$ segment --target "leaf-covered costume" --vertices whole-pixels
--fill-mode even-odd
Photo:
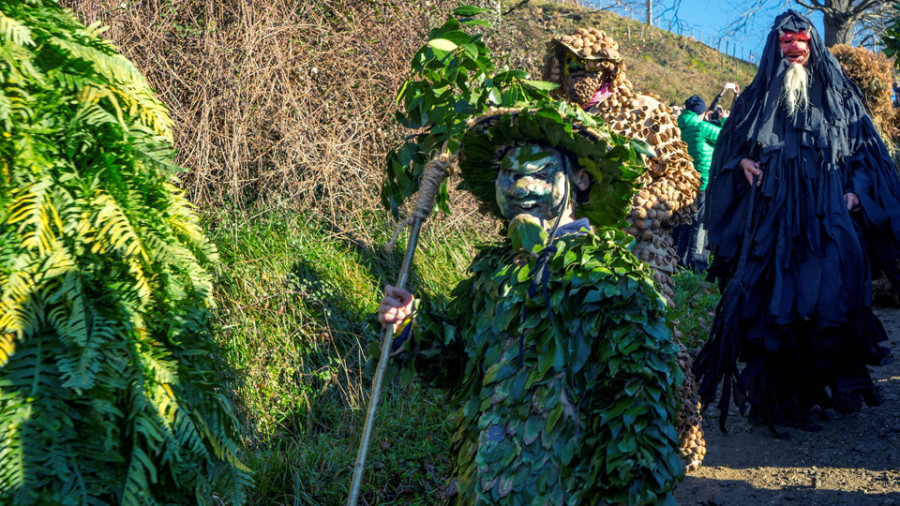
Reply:
[[[409,354],[405,364],[434,385],[450,389],[455,427],[453,437],[459,503],[593,504],[602,501],[632,504],[666,502],[683,472],[675,429],[675,391],[682,378],[674,359],[676,348],[664,316],[665,303],[653,285],[650,270],[626,249],[627,237],[622,231],[603,229],[596,234],[588,232],[558,236],[547,248],[537,246],[534,253],[513,250],[510,242],[482,251],[471,265],[472,277],[456,286],[450,304],[443,308],[428,304],[416,314],[412,337],[403,344]],[[581,220],[559,232],[576,231],[588,221]],[[546,253],[546,267],[541,269],[541,253]],[[535,283],[536,269],[543,272]]]
[[[698,212],[695,202],[702,177],[695,169],[669,107],[657,98],[636,92],[627,76],[617,42],[608,34],[594,28],[579,28],[573,34],[553,39],[548,45],[544,63],[544,78],[561,85],[552,94],[568,100],[604,120],[613,132],[647,142],[656,154],[643,158],[644,171],[638,180],[640,188],[632,197],[626,231],[635,237],[634,254],[654,269],[653,277],[671,305],[674,294],[674,281],[671,276],[677,271],[677,257],[671,231],[681,223],[689,223]],[[706,453],[701,421],[699,396],[693,375],[691,356],[679,340],[680,332],[676,329],[676,341],[679,346],[678,361],[686,379],[679,390],[679,419],[678,430],[682,457],[689,472],[698,469]]]
[[[626,248],[631,239],[624,231],[639,170],[635,143],[618,135],[582,109],[547,97],[548,83],[531,81],[526,72],[510,70],[495,75],[484,42],[461,31],[463,22],[452,20],[431,33],[431,39],[412,60],[417,79],[405,82],[397,98],[405,107],[397,118],[422,132],[389,155],[383,197],[391,208],[409,197],[429,158],[458,153],[459,187],[472,193],[487,211],[511,222],[506,244],[484,250],[471,265],[472,278],[458,285],[448,306],[425,304],[414,320],[412,338],[404,341],[403,368],[449,390],[455,421],[457,503],[594,504],[605,501],[634,504],[667,502],[684,469],[677,449],[675,392],[683,377],[677,366],[671,329],[665,319],[665,301],[654,286],[651,271]],[[584,220],[565,225],[561,218],[586,218],[599,232],[561,235],[588,227]],[[577,199],[571,199],[570,186],[578,189]],[[552,228],[559,238],[546,242]],[[449,200],[438,193],[438,206]]]
[[[715,260],[709,272],[724,285],[729,281],[743,285],[744,304],[731,304],[724,296],[716,319],[728,332],[707,342],[694,365],[705,402],[713,401],[719,382],[734,383],[738,405],[749,403],[762,420],[787,423],[804,423],[804,415],[816,404],[854,410],[861,395],[870,403],[878,402],[866,364],[880,364],[887,351],[878,344],[887,337],[871,306],[871,268],[889,268],[900,244],[900,180],[862,102],[860,93],[822,43],[809,21],[792,10],[777,18],[767,41],[757,76],[739,97],[716,145],[710,176],[705,219]],[[788,66],[779,49],[779,31],[810,29],[811,54],[808,65],[810,106],[791,119],[782,104],[781,91]],[[750,186],[739,164],[744,157],[759,161],[764,175],[751,210]],[[845,204],[845,193],[857,193],[862,209],[851,213]],[[741,249],[747,247],[746,267],[735,272]],[[737,359],[747,364],[735,377]],[[726,415],[728,405],[719,405]]]

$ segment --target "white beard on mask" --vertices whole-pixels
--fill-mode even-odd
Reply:
[[[807,108],[809,104],[808,87],[809,76],[807,71],[804,66],[798,63],[792,63],[784,77],[784,85],[781,99],[787,108],[789,117],[794,118],[798,112]]]

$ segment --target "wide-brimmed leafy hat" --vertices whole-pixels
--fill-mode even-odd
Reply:
[[[547,102],[530,107],[510,109],[494,109],[483,115],[469,120],[469,127],[461,142],[459,154],[459,169],[462,180],[458,187],[471,193],[493,214],[501,216],[496,200],[495,184],[502,156],[511,147],[533,142],[544,144],[567,154],[575,165],[585,169],[592,178],[588,202],[576,205],[576,216],[588,218],[594,226],[622,226],[629,210],[636,180],[641,172],[635,149],[646,152],[646,147],[619,136],[597,123],[597,119],[564,102]]]
[[[652,154],[647,145],[612,134],[600,119],[567,102],[551,98],[548,93],[558,86],[554,83],[532,80],[528,71],[507,69],[495,73],[490,51],[479,35],[469,35],[465,30],[467,21],[449,19],[444,25],[432,31],[429,40],[416,54],[412,63],[412,76],[404,82],[397,94],[399,124],[417,131],[386,156],[385,180],[381,189],[381,202],[397,217],[402,205],[415,193],[426,208],[432,203],[423,197],[433,197],[435,207],[450,213],[450,196],[443,178],[434,189],[435,179],[426,175],[426,165],[445,166],[445,161],[459,159],[463,180],[460,186],[474,194],[492,214],[500,215],[495,196],[495,184],[501,155],[509,148],[529,142],[542,143],[566,152],[574,163],[585,168],[595,181],[590,190],[590,202],[579,206],[578,212],[596,224],[624,227],[635,180],[643,168],[636,165],[636,151]],[[416,212],[427,214],[431,208],[422,211],[417,205]]]

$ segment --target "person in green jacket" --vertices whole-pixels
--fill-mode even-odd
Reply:
[[[702,98],[694,94],[685,101],[685,106],[677,120],[682,140],[687,144],[689,154],[694,160],[694,166],[701,176],[701,185],[697,200],[698,208],[703,206],[710,165],[713,152],[721,127],[706,120],[710,114]],[[676,250],[681,258],[680,265],[695,271],[705,270],[708,264],[708,251],[706,247],[706,233],[699,220],[695,219],[690,225],[683,225],[675,232]],[[721,121],[728,117],[725,111],[721,116]]]

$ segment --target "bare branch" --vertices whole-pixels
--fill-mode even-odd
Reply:
[[[838,11],[831,7],[832,0],[827,0],[827,3],[823,4],[823,3],[817,0],[811,0],[811,4],[801,0],[794,0],[797,4],[811,11],[817,10],[818,11],[822,11],[826,16],[831,15],[831,16],[835,15]]]
[[[804,2],[799,0],[795,0],[797,4],[798,4],[805,8],[812,10],[822,10],[828,8],[830,4],[824,4],[818,0],[809,0],[813,5],[809,5]]]

